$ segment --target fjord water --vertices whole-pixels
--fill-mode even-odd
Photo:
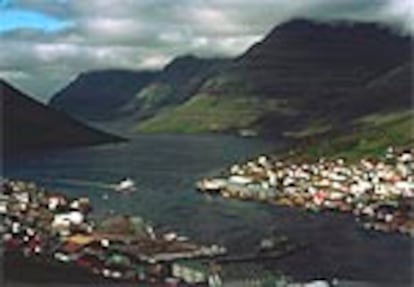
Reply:
[[[17,155],[7,159],[3,167],[5,176],[17,179],[31,180],[49,188],[74,196],[86,196],[90,198],[97,214],[101,215],[113,212],[141,216],[162,230],[174,230],[199,242],[209,244],[217,243],[225,245],[233,253],[253,252],[262,238],[274,232],[287,235],[294,240],[307,244],[306,248],[290,256],[277,260],[242,265],[234,271],[243,277],[252,275],[247,273],[282,271],[300,279],[310,279],[332,277],[349,280],[406,283],[410,281],[412,266],[410,237],[394,234],[385,234],[362,230],[349,215],[326,213],[320,214],[300,211],[295,209],[205,196],[194,191],[194,182],[202,177],[216,174],[233,163],[240,162],[259,154],[274,150],[275,142],[219,135],[180,136],[172,135],[138,135],[125,143],[69,150]],[[125,177],[130,177],[137,182],[137,191],[129,194],[116,194],[107,187]]]

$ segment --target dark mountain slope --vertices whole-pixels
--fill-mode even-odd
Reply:
[[[207,79],[193,98],[173,111],[164,113],[139,125],[140,131],[160,132],[183,131],[182,127],[191,126],[197,121],[197,131],[229,131],[243,129],[251,129],[263,134],[280,135],[313,127],[324,130],[345,124],[354,117],[365,113],[378,112],[384,109],[395,109],[406,107],[411,95],[410,84],[405,79],[409,78],[410,67],[402,68],[411,63],[411,39],[397,34],[389,29],[369,23],[327,22],[316,22],[305,20],[294,20],[278,26],[262,41],[256,44],[226,67]]]
[[[54,110],[28,97],[4,81],[0,79],[0,97],[2,112],[1,122],[3,135],[2,140],[5,153],[27,149],[45,149],[61,147],[66,147],[97,144],[120,141],[121,138],[92,129],[62,113]]]
[[[321,97],[348,91],[364,85],[368,81],[373,79],[387,72],[391,69],[407,61],[411,55],[410,39],[398,35],[387,29],[374,24],[366,23],[352,23],[342,22],[322,23],[305,20],[295,20],[276,27],[263,41],[256,44],[234,62],[233,67],[224,74],[235,73],[242,79],[246,80],[251,94],[258,96],[285,98],[289,97],[310,98],[317,97],[319,101]],[[220,86],[219,91],[225,91],[225,86]]]
[[[400,110],[410,109],[413,102],[413,82],[412,63],[407,62],[392,69],[378,77],[368,82],[362,87],[342,99],[335,102],[335,106],[333,108],[340,113],[347,112],[343,116],[343,118],[350,117],[363,116],[368,113],[389,112],[394,112]]]
[[[73,116],[86,120],[105,120],[114,118],[120,116],[120,108],[133,98],[138,92],[158,75],[158,73],[149,71],[141,72],[121,70],[105,70],[103,71],[95,71],[81,74],[76,79],[52,98],[49,104],[56,109],[64,111]]]

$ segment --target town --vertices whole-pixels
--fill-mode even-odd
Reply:
[[[209,260],[225,254],[226,248],[214,244],[210,246],[199,245],[192,242],[186,237],[178,235],[174,232],[162,233],[158,232],[141,218],[123,215],[116,215],[99,220],[92,217],[92,206],[88,198],[71,198],[56,192],[52,192],[40,187],[33,183],[3,179],[0,197],[0,211],[3,221],[1,231],[5,256],[16,252],[27,258],[36,257],[84,269],[95,275],[112,280],[120,280],[128,282],[141,282],[147,284],[160,284],[164,286],[177,286],[183,282],[192,286],[220,279],[213,274],[209,274],[200,269],[209,270]],[[195,268],[198,259],[207,259]]]
[[[265,156],[261,156],[244,164],[236,164],[230,167],[225,176],[214,178],[206,178],[199,181],[196,186],[200,192],[218,194],[226,198],[260,201],[272,204],[296,207],[317,212],[328,211],[336,211],[349,213],[354,215],[356,220],[365,228],[386,232],[399,232],[413,236],[414,232],[413,206],[414,200],[414,150],[398,150],[393,147],[389,147],[380,159],[363,158],[356,162],[348,162],[343,158],[331,159],[320,158],[312,162],[299,162],[290,159],[284,160]]]

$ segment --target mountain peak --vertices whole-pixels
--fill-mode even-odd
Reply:
[[[210,59],[198,57],[192,54],[187,54],[185,55],[176,57],[164,67],[164,72],[168,72],[174,70],[181,70],[185,69],[185,70],[193,68],[198,68],[199,66],[207,64],[208,65],[218,60],[216,59]]]
[[[343,64],[347,64],[346,58],[353,59],[360,58],[362,62],[366,61],[370,59],[375,62],[378,57],[382,57],[390,53],[398,58],[400,52],[410,53],[410,38],[399,34],[388,27],[383,26],[377,23],[345,21],[320,21],[305,19],[295,19],[276,26],[263,40],[255,44],[243,55],[238,60],[242,62],[254,58],[275,57],[277,53],[279,57],[294,55],[297,60],[298,53],[305,59],[315,55],[314,60],[322,63],[329,60],[329,55],[333,52],[343,54]]]
[[[295,35],[300,34],[301,37],[306,37],[308,35],[316,36],[320,39],[327,37],[331,38],[333,37],[338,38],[345,37],[349,39],[356,38],[363,38],[365,37],[369,39],[375,38],[379,40],[388,40],[389,36],[394,39],[399,38],[403,38],[408,39],[408,37],[404,37],[389,27],[375,22],[367,22],[344,20],[314,20],[303,18],[297,18],[278,25],[270,32],[266,38],[282,37],[288,35]]]

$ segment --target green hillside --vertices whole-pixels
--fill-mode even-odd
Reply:
[[[242,130],[249,130],[261,136],[285,137],[300,140],[305,137],[320,136],[332,131],[341,130],[350,127],[355,120],[369,114],[394,112],[411,105],[411,48],[409,39],[374,24],[358,23],[351,25],[340,23],[329,24],[302,20],[296,20],[278,26],[260,42],[255,44],[245,53],[227,65],[208,76],[189,98],[182,104],[173,108],[164,108],[153,117],[138,123],[136,131],[143,132],[186,133],[204,132],[238,132]]]
[[[373,114],[357,119],[349,129],[336,134],[329,134],[321,139],[309,137],[305,137],[298,143],[298,147],[295,152],[295,157],[313,158],[311,159],[322,157],[342,157],[350,159],[357,159],[369,155],[375,157],[382,155],[388,146],[395,146],[401,148],[412,148],[414,145],[414,111],[410,110],[381,114]]]
[[[176,108],[165,111],[158,116],[138,124],[137,131],[150,133],[167,132],[192,133],[199,132],[222,132],[247,128],[252,128],[262,115],[269,112],[277,112],[283,114],[289,114],[295,112],[288,109],[285,102],[275,99],[269,99],[265,100],[252,97],[237,97],[233,96],[217,97],[205,95],[198,95],[185,103],[185,104]]]

